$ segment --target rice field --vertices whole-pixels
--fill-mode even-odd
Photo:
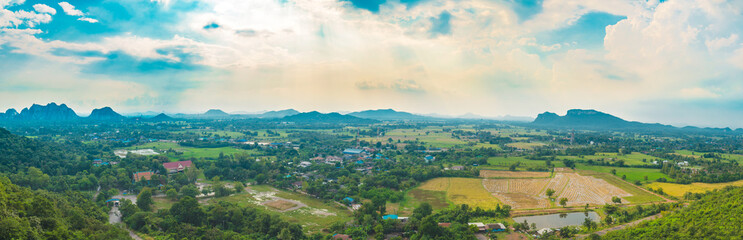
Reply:
[[[492,196],[482,185],[482,179],[474,178],[435,178],[424,183],[416,189],[439,192],[445,192],[447,201],[457,205],[462,204],[466,204],[472,207],[480,207],[486,209],[493,209],[501,203],[498,199]],[[425,199],[416,199],[420,201],[425,201]]]
[[[714,184],[706,183],[677,184],[673,183],[664,183],[656,182],[646,185],[649,187],[655,189],[660,188],[669,195],[677,197],[683,197],[684,194],[688,192],[695,193],[703,193],[705,192],[723,188],[727,186],[743,186],[743,179],[738,181],[725,183],[712,183]]]
[[[557,199],[564,198],[568,199],[567,206],[600,205],[611,203],[611,198],[615,196],[620,197],[628,197],[632,195],[621,189],[603,180],[589,176],[583,176],[576,173],[568,172],[556,172],[554,178],[536,179],[487,179],[483,180],[483,184],[487,190],[491,192],[505,203],[516,209],[547,208],[552,205],[546,194],[547,189],[552,189],[556,191],[553,197]]]

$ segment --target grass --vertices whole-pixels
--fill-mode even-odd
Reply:
[[[144,144],[130,147],[125,149],[133,150],[138,149],[152,149],[159,152],[165,150],[172,149],[180,153],[177,154],[172,152],[165,153],[168,158],[173,159],[205,158],[217,158],[221,152],[226,155],[231,155],[237,153],[245,153],[253,155],[258,155],[261,153],[256,150],[247,150],[231,147],[209,148],[198,148],[181,146],[176,143],[164,142],[152,142]]]
[[[275,189],[269,186],[260,185],[250,186],[251,189],[260,192],[265,192],[276,191],[275,196],[287,199],[294,200],[304,203],[308,206],[299,209],[286,212],[280,212],[274,208],[261,205],[254,203],[255,199],[247,192],[238,193],[227,197],[218,198],[210,201],[223,201],[232,202],[242,206],[246,206],[255,207],[278,215],[287,221],[295,223],[302,224],[305,230],[310,233],[319,232],[324,228],[338,222],[347,222],[353,220],[352,213],[346,208],[338,204],[331,202],[327,202],[299,193]]]
[[[646,185],[654,189],[662,188],[664,192],[672,196],[679,197],[683,197],[684,194],[688,192],[695,193],[702,193],[716,189],[723,188],[727,186],[743,186],[743,180],[738,181],[725,183],[696,183],[686,184],[665,183],[657,182]]]
[[[631,182],[639,181],[645,183],[654,181],[660,178],[665,178],[668,180],[673,180],[665,174],[660,172],[660,169],[648,168],[629,168],[606,166],[596,166],[592,165],[576,164],[576,169],[581,170],[587,170],[596,172],[607,173],[611,173],[612,169],[616,169],[616,176],[620,177],[626,174],[626,181]],[[646,175],[648,177],[648,181],[643,180]]]
[[[623,198],[633,203],[641,203],[656,202],[660,202],[664,201],[662,198],[641,189],[639,187],[632,184],[608,173],[603,173],[592,171],[587,171],[585,170],[580,172],[581,175],[591,176],[602,179],[615,186],[620,188],[628,193],[633,194],[631,196]]]

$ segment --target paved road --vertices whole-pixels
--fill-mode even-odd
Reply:
[[[109,224],[113,224],[120,223],[121,221],[121,214],[118,208],[119,207],[112,207],[111,211],[109,213]]]

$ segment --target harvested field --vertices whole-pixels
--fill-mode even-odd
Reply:
[[[549,172],[540,172],[518,171],[510,171],[488,170],[480,170],[480,177],[487,178],[547,178],[552,174]]]
[[[588,176],[584,176],[561,169],[561,171],[556,171],[554,178],[544,179],[483,179],[483,186],[495,196],[505,203],[516,209],[543,208],[550,207],[551,203],[546,194],[546,189],[552,189],[556,191],[553,196],[557,199],[564,198],[568,199],[567,206],[581,206],[586,204],[599,205],[610,203],[613,196],[624,197],[633,196],[621,189],[612,185],[601,179]]]
[[[295,203],[281,199],[278,200],[270,201],[263,204],[265,206],[266,206],[282,211],[298,206]]]

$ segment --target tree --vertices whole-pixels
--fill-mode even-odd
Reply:
[[[241,192],[245,189],[245,185],[241,182],[240,181],[236,181],[234,184],[234,190],[236,193],[240,193]],[[305,183],[304,181],[303,183]],[[305,187],[304,189],[306,189]]]
[[[150,211],[152,210],[151,206],[153,203],[152,196],[152,192],[150,188],[146,187],[144,188],[143,188],[139,194],[138,194],[136,203],[139,208],[144,211]]]
[[[611,172],[612,175],[616,175],[617,172],[616,169],[612,169]]]
[[[166,194],[168,198],[175,201],[178,197],[178,195],[177,191],[173,188],[166,190]]]
[[[189,182],[190,183],[194,183],[197,179],[199,175],[200,175],[202,171],[192,166],[185,169],[184,173],[186,176]]]
[[[546,195],[551,199],[555,192],[556,191],[550,188],[549,187],[546,191]]]
[[[181,222],[185,223],[189,223],[195,226],[199,226],[205,218],[206,214],[204,210],[200,206],[197,200],[189,196],[185,196],[179,201],[173,205],[169,211],[170,214],[174,216]]]
[[[189,196],[195,198],[199,195],[200,192],[196,186],[192,184],[190,184],[181,188],[181,195],[185,196]]]
[[[568,201],[568,199],[566,198],[562,198],[559,200],[559,204],[563,206],[564,207],[565,207]]]
[[[612,202],[617,204],[621,204],[621,200],[622,202],[621,198],[617,197],[618,196],[613,196],[612,198]]]
[[[625,180],[626,180],[627,176],[626,178],[626,175],[622,175],[622,179]]]
[[[424,217],[429,216],[432,212],[432,208],[430,204],[426,202],[422,203],[421,203],[418,208],[414,209],[412,217],[419,220],[423,219]]]

